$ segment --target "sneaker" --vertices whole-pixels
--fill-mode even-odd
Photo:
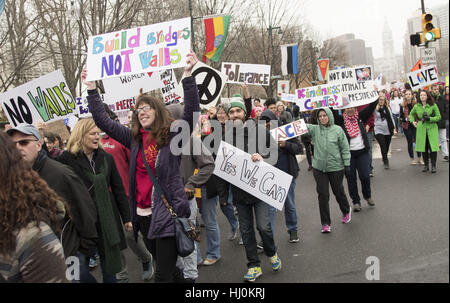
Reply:
[[[344,216],[343,215],[342,222],[342,223],[346,224],[350,222],[351,220],[351,216],[352,210],[350,206],[350,209],[348,213]]]
[[[203,262],[202,264],[208,266],[215,264],[216,262],[220,260],[220,258],[216,259],[214,259],[206,258]]]
[[[256,267],[249,268],[247,273],[244,277],[244,280],[248,282],[253,282],[259,277],[263,274],[262,273],[261,267],[256,266]]]
[[[361,211],[361,207],[360,203],[355,203],[357,204],[354,204],[353,210],[354,212],[358,212]]]
[[[276,253],[274,256],[270,257],[270,261],[273,271],[277,271],[281,269],[282,264],[280,259]]]
[[[370,177],[374,177],[373,171],[370,172]]]
[[[143,271],[142,276],[142,280],[147,281],[151,280],[153,278],[154,272],[154,268],[152,263],[152,259],[148,262],[144,262],[142,263]]]
[[[417,163],[414,158],[411,158],[410,163],[410,165],[415,165],[413,166],[417,165]]]
[[[310,171],[314,168],[311,166],[310,166],[308,167],[308,171]]]
[[[297,232],[298,231],[291,231],[290,233],[289,231],[290,238],[289,242],[291,243],[295,243],[299,242],[299,238]]]
[[[93,269],[94,268],[98,266],[97,258],[95,257],[91,257],[89,260],[89,268]]]
[[[323,225],[322,228],[321,232],[324,233],[331,233],[331,227],[328,225]]]
[[[449,162],[449,157],[448,156],[444,156],[444,161]]]
[[[239,245],[243,245],[243,241],[241,237],[239,240]]]
[[[424,165],[425,164],[422,158],[421,159],[420,157],[418,162],[420,165]]]
[[[385,170],[389,169],[389,163],[385,162],[387,163],[384,163],[384,169],[387,169]]]
[[[227,238],[230,241],[232,241],[236,239],[238,234],[238,230],[239,231],[237,227],[234,231],[232,229],[230,232]]]
[[[369,199],[365,199],[370,206],[375,206],[375,203],[374,203],[372,198],[367,198]]]
[[[433,165],[432,164],[431,173],[436,173],[436,167],[437,166]]]

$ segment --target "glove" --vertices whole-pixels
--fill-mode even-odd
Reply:
[[[430,119],[430,118],[427,113],[428,112],[424,112],[422,118],[423,121],[429,121]]]
[[[350,170],[350,166],[344,166],[344,172],[346,176],[349,174],[350,174],[351,168]]]

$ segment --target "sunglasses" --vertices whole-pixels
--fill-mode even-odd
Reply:
[[[40,140],[28,139],[23,139],[25,140],[20,140],[14,143],[21,145],[19,146],[26,146],[31,142],[35,141],[39,141]]]

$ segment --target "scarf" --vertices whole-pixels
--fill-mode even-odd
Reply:
[[[356,113],[352,116],[349,116],[345,113],[343,114],[345,127],[350,137],[350,138],[354,138],[358,136],[360,132],[358,121],[359,121],[359,116],[358,112],[354,112]]]
[[[106,181],[107,177],[108,166],[106,158],[104,158],[104,163],[100,166],[98,174],[94,174],[91,170],[86,170],[86,175],[90,181],[94,184],[95,201],[97,208],[100,226],[103,238],[103,242],[105,253],[106,272],[109,274],[114,274],[121,271],[122,265],[120,250],[120,242],[121,242],[118,228],[110,198],[109,186]]]
[[[409,105],[407,102],[406,104],[403,108],[403,115],[404,119],[408,118],[409,120]],[[407,121],[403,122],[402,123],[402,128],[406,130],[408,130],[409,126],[409,122]]]
[[[388,127],[391,134],[391,135],[393,134],[394,126],[389,109],[388,110],[387,106],[381,106],[378,111],[380,114],[382,121],[387,120]]]

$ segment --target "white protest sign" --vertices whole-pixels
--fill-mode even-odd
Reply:
[[[293,103],[297,103],[298,97],[297,99],[297,95],[293,94],[288,94],[282,93],[280,97],[282,101],[292,102]]]
[[[215,163],[215,167],[214,174],[254,196],[264,202],[274,207],[279,210],[282,210],[286,198],[292,181],[292,176],[263,161],[252,162],[251,155],[223,141],[222,141],[219,147],[217,157]]]
[[[335,108],[340,108],[355,107],[371,103],[378,99],[378,92],[374,89],[376,81],[374,81],[372,74],[372,66],[358,66],[355,67],[329,71],[329,84],[335,85],[337,90],[342,94],[342,106],[335,106]]]
[[[186,65],[186,58],[191,48],[191,18],[184,18],[176,20],[109,33],[89,37],[87,59],[88,81],[101,80],[108,78],[141,73],[146,72],[183,67]]]
[[[75,101],[68,87],[61,71],[57,70],[39,78],[12,89],[0,95],[0,103],[8,120],[13,127],[23,124],[33,124],[39,121],[48,122],[62,119],[76,112],[76,108]]]
[[[200,107],[203,109],[208,109],[211,107],[216,105],[221,95],[224,86],[226,81],[226,75],[199,61],[193,68],[192,72],[192,76],[195,78],[198,89],[200,101]],[[182,96],[184,96],[182,85],[179,85],[180,89],[178,89],[177,93]]]
[[[257,85],[270,86],[270,79],[271,65],[246,64],[236,63],[231,63],[223,62],[221,70],[227,77],[227,83],[241,84],[246,83],[250,85]]]
[[[284,141],[300,136],[308,132],[306,124],[304,120],[305,119],[301,119],[274,129],[270,131],[270,132],[272,136],[277,142]]]
[[[127,75],[113,78],[104,79],[103,81],[104,87],[109,100],[122,100],[138,96],[141,88],[144,93],[163,87],[159,77],[159,72],[150,72],[148,73],[143,73],[131,75]]]
[[[284,94],[289,94],[290,90],[290,84],[289,80],[278,80],[277,83],[277,92],[279,97],[283,96],[281,95]]]
[[[431,65],[429,66],[423,67],[422,69],[411,72],[407,74],[407,78],[411,86],[412,90],[416,90],[433,84],[439,82],[437,67],[435,65]]]
[[[420,48],[420,57],[422,61],[422,64],[436,64],[437,60],[436,59],[436,48]]]
[[[127,112],[133,108],[137,99],[134,97],[118,101],[111,101],[114,99],[110,99],[104,94],[100,94],[101,101],[108,105],[109,109],[116,113],[121,111],[125,111]],[[92,117],[88,107],[87,95],[82,97],[76,97],[77,112],[80,118]]]
[[[339,107],[343,106],[343,100],[342,95],[340,89],[337,85],[333,84],[324,84],[324,85],[302,88],[296,90],[297,96],[297,104],[301,111],[305,111],[328,107]]]
[[[162,84],[161,91],[161,92],[163,96],[163,100],[166,105],[171,104],[181,103],[184,99],[177,93],[178,89],[178,82],[177,82],[175,74],[172,69],[167,69],[169,70],[162,71],[160,74],[160,83]]]

